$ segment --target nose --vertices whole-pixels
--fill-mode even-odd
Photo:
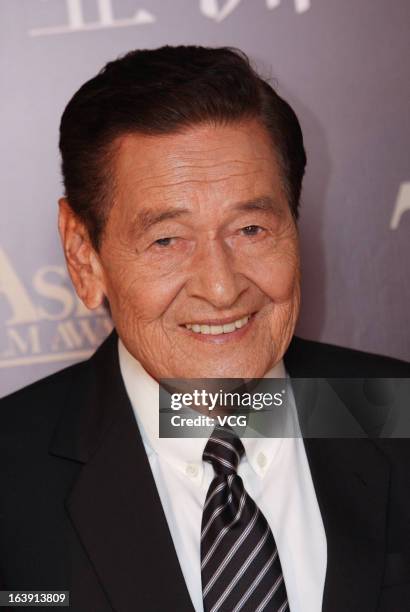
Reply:
[[[199,298],[205,300],[210,303],[216,308],[221,309],[228,309],[235,303],[239,296],[246,288],[246,281],[242,274],[235,270],[234,259],[233,255],[227,246],[218,240],[214,239],[207,242],[197,253],[197,255],[192,262],[192,269],[189,281],[186,286],[187,291],[189,296]]]

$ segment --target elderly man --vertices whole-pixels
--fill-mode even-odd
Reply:
[[[410,608],[410,548],[409,445],[406,441],[269,439],[222,438],[175,440],[158,438],[158,380],[165,378],[359,377],[408,377],[410,365],[398,361],[294,338],[300,303],[298,232],[296,222],[306,159],[299,122],[289,105],[252,69],[246,57],[236,50],[186,46],[132,52],[108,65],[76,93],[62,115],[60,143],[65,195],[60,201],[59,229],[69,272],[79,297],[90,310],[108,302],[115,330],[90,360],[71,367],[10,396],[1,402],[0,585],[5,590],[70,590],[71,609],[76,612],[197,611],[353,612],[400,611]],[[295,394],[297,410],[304,398]]]

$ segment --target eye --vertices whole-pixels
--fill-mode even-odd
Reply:
[[[249,225],[241,229],[241,233],[242,232],[247,236],[254,236],[258,234],[264,229],[259,226],[255,225]]]
[[[171,237],[165,237],[163,238],[157,239],[153,244],[161,247],[165,247],[170,246],[171,242],[174,239]]]

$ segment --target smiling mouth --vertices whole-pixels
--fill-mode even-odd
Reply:
[[[221,324],[209,324],[195,323],[182,325],[187,329],[195,333],[203,335],[215,335],[228,334],[234,332],[239,329],[245,326],[253,315],[249,314],[243,317],[227,323]]]

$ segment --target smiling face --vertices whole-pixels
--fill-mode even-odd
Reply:
[[[281,359],[292,337],[299,310],[299,259],[297,230],[289,207],[279,166],[268,133],[257,121],[250,120],[229,125],[201,125],[185,129],[184,133],[155,136],[128,134],[118,142],[115,171],[116,182],[115,199],[105,229],[99,253],[92,251],[80,225],[72,217],[68,205],[61,205],[60,226],[70,271],[80,297],[90,307],[98,307],[104,295],[108,298],[115,327],[126,347],[154,378],[261,377]],[[78,260],[83,264],[88,261],[86,271],[79,268]]]

